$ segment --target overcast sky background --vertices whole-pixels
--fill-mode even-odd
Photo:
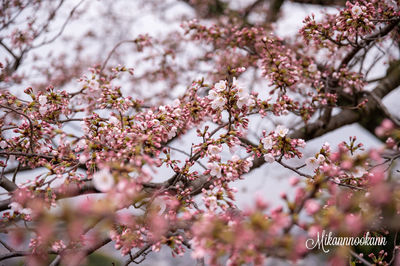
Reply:
[[[111,31],[112,39],[131,39],[140,34],[148,33],[152,36],[164,36],[172,30],[179,29],[180,22],[171,23],[177,18],[183,15],[189,18],[194,17],[194,11],[183,3],[175,5],[164,12],[166,20],[160,20],[158,15],[149,7],[144,11],[136,6],[142,1],[121,0],[112,2],[116,11],[120,12],[121,26],[124,31]],[[279,193],[292,191],[288,183],[289,179],[294,174],[276,163],[265,165],[247,175],[245,179],[237,182],[233,185],[238,188],[237,198],[238,207],[243,208],[253,205],[255,196],[260,194],[274,206],[284,203],[280,200]],[[356,124],[352,124],[334,131],[308,142],[304,150],[305,158],[311,156],[320,148],[323,143],[328,142],[334,147],[344,140],[348,140],[348,136],[357,136],[359,142],[364,143],[366,149],[381,146],[380,141]],[[81,11],[90,6],[90,11],[86,13],[68,25],[63,35],[69,36],[74,40],[79,40],[88,29],[103,30],[107,22],[103,14],[107,12],[110,1],[105,5],[104,1],[89,1],[80,7]],[[296,4],[285,1],[282,10],[283,19],[279,20],[277,27],[277,33],[281,36],[289,36],[296,33],[302,25],[302,21],[307,15],[314,13],[319,16],[321,8],[317,6]],[[187,265],[188,260],[171,259],[168,248],[163,248],[162,253],[149,255],[149,260],[142,265],[169,265],[173,263],[177,265]],[[171,145],[171,146],[190,151],[191,143],[200,141],[193,131]],[[397,102],[400,96],[400,92],[396,91],[387,96],[384,101],[390,111],[399,113],[400,108]],[[42,48],[35,53],[44,54],[52,50],[56,53],[73,47],[74,41],[71,41],[71,47],[66,46],[60,42]],[[163,181],[171,176],[173,172],[169,169],[163,168],[158,171],[155,181]],[[31,172],[22,172],[17,176],[21,182],[37,174],[44,173],[44,170],[39,169]],[[102,47],[101,42],[87,49],[86,57],[97,56],[98,49]],[[374,76],[378,77],[384,74],[384,67],[377,66]],[[288,119],[284,116],[276,119],[277,123],[285,123]],[[304,160],[291,160],[292,165],[297,165],[303,164]],[[69,90],[75,90],[77,83],[71,82]],[[111,50],[113,46],[107,46],[103,57]],[[140,66],[126,64],[129,67],[133,67],[140,72]],[[66,4],[71,7],[79,1],[70,1]],[[184,160],[185,156],[175,152],[176,157]],[[0,50],[0,60],[6,56],[3,50]],[[244,78],[240,82],[246,86],[249,81]],[[17,90],[21,92],[21,87],[30,85],[24,82]],[[24,65],[24,71],[29,71],[29,64]],[[64,8],[62,12],[68,13],[71,8]],[[226,158],[230,158],[230,154],[224,150]],[[233,1],[236,5],[240,6],[240,1]],[[334,12],[336,8],[330,8],[329,12]],[[252,126],[257,125],[259,121],[254,121]],[[56,22],[60,25],[62,20]],[[267,123],[266,129],[271,125]],[[116,256],[119,252],[113,252]],[[303,264],[312,263],[308,261]],[[125,25],[127,20],[129,24]],[[188,255],[184,256],[188,259]]]

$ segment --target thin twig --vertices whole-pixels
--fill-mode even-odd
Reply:
[[[361,257],[356,253],[352,250],[348,251],[350,252],[350,254],[360,261],[365,265],[369,266],[373,266],[373,264],[372,264],[363,258]]]

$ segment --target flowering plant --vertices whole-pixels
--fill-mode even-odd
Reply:
[[[4,248],[0,261],[24,256],[27,265],[80,265],[88,256],[109,243],[125,257],[126,265],[143,261],[150,252],[157,252],[168,246],[174,257],[189,252],[199,263],[213,265],[263,264],[267,258],[279,258],[293,263],[312,256],[317,250],[308,250],[306,242],[325,230],[341,237],[359,237],[369,233],[392,240],[390,245],[369,250],[358,246],[341,246],[333,248],[322,260],[333,265],[358,264],[398,265],[400,261],[398,230],[400,226],[400,182],[396,163],[399,158],[400,120],[381,100],[390,93],[395,93],[400,84],[399,32],[400,10],[398,1],[320,1],[328,5],[342,5],[333,13],[323,12],[319,19],[313,14],[305,18],[299,32],[290,37],[280,36],[276,28],[282,18],[279,13],[284,1],[238,1],[240,9],[228,1],[216,0],[171,1],[190,9],[193,19],[182,22],[181,29],[157,38],[145,34],[107,46],[111,37],[92,31],[86,33],[84,40],[104,43],[109,52],[104,58],[104,48],[99,49],[99,55],[86,60],[80,58],[91,50],[81,43],[67,53],[42,57],[35,50],[68,43],[60,37],[68,24],[78,20],[95,4],[82,1],[71,7],[60,31],[52,35],[52,24],[64,1],[3,1],[1,5],[0,44],[7,54],[0,61],[0,134],[1,200],[0,243]],[[256,168],[285,170],[290,179],[288,189],[280,194],[279,204],[266,201],[266,195],[259,195],[244,208],[238,207],[238,190],[235,186],[241,180],[249,181],[255,172],[266,180],[272,177],[258,173]],[[338,144],[309,145],[316,139],[355,122],[381,140],[380,146],[359,142],[357,137],[341,138]],[[387,68],[380,78],[371,77],[376,65]],[[115,28],[121,16],[110,11],[110,24]],[[157,16],[157,1],[146,1],[141,8],[152,7]],[[134,59],[127,59],[132,50],[123,50],[123,44],[133,44]],[[134,69],[123,66],[108,66],[135,62]],[[50,16],[44,21],[40,19],[47,10]]]

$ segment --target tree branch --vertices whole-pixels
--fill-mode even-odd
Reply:
[[[18,187],[15,183],[8,179],[6,176],[2,175],[0,178],[0,187],[4,188],[6,191],[10,192],[15,191]]]
[[[310,140],[325,134],[341,127],[347,125],[357,122],[364,117],[368,117],[375,112],[380,112],[380,109],[372,95],[367,96],[368,103],[360,110],[344,110],[330,119],[329,123],[322,125],[320,121],[309,124],[293,132],[290,136],[292,138],[300,138],[306,140]],[[378,85],[372,92],[377,97],[381,99],[400,85],[400,66],[397,66],[394,70],[389,73]],[[259,167],[265,163],[264,159],[261,157],[254,160],[251,170]]]

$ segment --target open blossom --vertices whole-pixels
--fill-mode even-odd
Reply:
[[[214,211],[215,211],[218,205],[217,204],[217,198],[214,196],[209,196],[211,197],[206,197],[204,200],[206,205],[208,206],[209,210]]]
[[[175,99],[172,104],[173,107],[175,108],[179,107],[181,103],[179,99]]]
[[[16,211],[18,212],[22,210],[23,208],[21,204],[17,202],[13,202],[9,204],[9,208],[10,206],[11,210]]]
[[[41,115],[45,115],[47,113],[47,109],[49,109],[45,106],[47,105],[42,105],[44,106],[40,106],[39,111],[39,112]]]
[[[210,90],[208,94],[208,99],[213,100],[215,100],[218,96],[219,94],[214,90]]]
[[[32,209],[30,208],[24,208],[19,212],[22,214],[27,215],[31,215],[32,213]]]
[[[207,168],[211,170],[210,173],[211,176],[221,177],[221,166],[217,163],[208,163],[207,166]]]
[[[317,159],[318,158],[315,158],[314,156],[312,157],[307,158],[305,164],[306,162],[307,167],[308,167],[312,169],[314,169],[318,167],[320,163]]]
[[[39,95],[38,102],[41,104],[39,105],[43,105],[47,104],[47,96],[45,95],[41,95],[40,97]]]
[[[227,100],[223,97],[220,96],[216,98],[211,104],[212,108],[214,109],[218,109],[224,107],[225,103],[226,105]]]
[[[363,176],[363,175],[367,173],[366,169],[360,166],[356,166],[358,167],[355,167],[353,171],[351,173],[354,177],[358,178]]]
[[[76,147],[80,149],[85,147],[86,145],[86,139],[83,138],[81,139],[77,142]]]
[[[261,141],[263,145],[264,149],[266,149],[267,150],[272,148],[274,143],[274,142],[271,136],[266,136],[268,137],[263,138]]]
[[[4,141],[0,141],[0,148],[4,149],[8,146],[6,142],[7,141],[2,140]]]
[[[233,78],[233,82],[232,83],[235,88],[236,88],[237,92],[237,94],[239,97],[240,98],[244,97],[249,96],[249,95],[245,89],[239,84],[236,78]]]
[[[39,112],[41,115],[45,115],[48,109],[47,104],[46,106],[47,102],[47,96],[43,95],[41,95],[40,97],[39,95],[38,102],[40,103]]]
[[[176,136],[177,130],[177,129],[174,125],[168,132],[168,139],[170,139]]]
[[[276,129],[277,134],[282,137],[285,137],[289,130],[285,127],[282,125],[278,125]]]
[[[93,177],[93,183],[96,189],[102,192],[106,192],[112,189],[115,183],[114,178],[108,169],[102,169],[94,174]]]
[[[309,72],[315,72],[319,69],[317,69],[317,65],[315,64],[310,64],[307,69]]]
[[[79,162],[82,164],[86,163],[89,158],[89,155],[85,153],[81,153],[83,154],[80,154],[79,158]]]
[[[111,116],[109,120],[110,123],[114,125],[118,125],[120,122],[115,116]]]
[[[237,106],[240,108],[242,108],[244,106],[249,105],[249,97],[247,96],[242,96],[244,97],[240,97],[237,102]]]
[[[208,152],[212,155],[216,155],[220,153],[221,153],[222,149],[223,148],[216,145],[209,145],[208,148]]]
[[[324,162],[325,160],[325,156],[321,154],[320,153],[317,157],[317,161],[320,163]]]
[[[352,14],[356,16],[354,17],[359,17],[363,12],[360,6],[356,5],[354,5],[351,10]]]
[[[302,139],[297,139],[297,146],[303,148],[305,148],[306,144],[306,142]]]
[[[21,213],[22,214],[27,215],[31,215],[32,213],[32,209],[28,208],[23,208],[23,207],[20,203],[16,202],[13,202],[9,204],[9,208],[10,207],[12,211]]]
[[[308,168],[314,169],[318,167],[321,163],[325,162],[325,156],[321,154],[320,153],[317,157],[313,156],[306,159],[306,164]]]
[[[226,81],[224,80],[220,80],[219,82],[214,85],[215,90],[218,92],[220,92],[226,89]]]
[[[248,172],[249,172],[251,167],[253,166],[253,159],[254,161],[253,157],[249,157],[244,161],[243,168],[243,172],[247,173]]]
[[[264,155],[264,160],[268,163],[273,163],[275,161],[275,157],[271,154],[269,153]]]
[[[252,98],[251,97],[248,101],[248,103],[247,103],[249,107],[254,107],[256,105],[256,101]]]
[[[231,159],[233,162],[236,162],[240,160],[240,157],[236,154],[234,154]]]

